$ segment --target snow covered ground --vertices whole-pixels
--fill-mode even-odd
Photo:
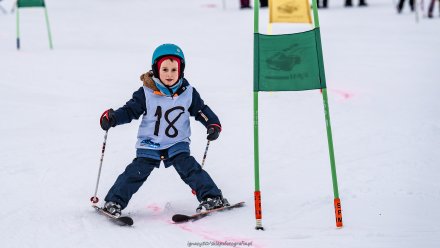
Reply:
[[[339,184],[344,220],[344,228],[335,229],[332,188],[322,101],[319,91],[272,93],[260,93],[260,158],[264,232],[254,230],[253,181],[252,63],[253,11],[238,9],[239,0],[225,0],[226,8],[217,0],[132,0],[56,1],[46,0],[55,48],[49,51],[43,10],[39,9],[21,9],[21,51],[15,50],[15,14],[0,14],[0,107],[0,248],[95,247],[253,247],[257,248],[276,247],[440,247],[440,110],[439,92],[440,18],[429,20],[422,17],[417,24],[407,5],[403,14],[398,16],[391,0],[369,0],[369,8],[344,8],[341,1],[330,1],[330,8],[319,12]],[[150,67],[151,54],[157,45],[169,42],[182,46],[187,59],[186,76],[221,119],[223,131],[219,140],[211,143],[205,167],[231,202],[247,201],[246,207],[191,223],[176,225],[169,221],[174,212],[192,213],[198,202],[173,169],[156,169],[124,211],[135,219],[133,228],[120,228],[95,213],[88,202],[94,191],[104,133],[97,122],[104,109],[121,107],[140,85],[139,75]],[[102,200],[117,176],[134,157],[138,121],[110,130],[98,194]],[[192,153],[201,160],[206,142],[204,127],[193,121]],[[295,32],[309,27],[277,24],[273,26],[274,33]],[[261,11],[261,33],[267,30],[267,9]],[[10,10],[13,0],[3,0],[0,4]]]

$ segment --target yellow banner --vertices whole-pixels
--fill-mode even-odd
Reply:
[[[309,5],[309,0],[269,0],[269,10],[270,14],[269,21],[271,23],[279,22],[277,23],[312,23],[311,12],[310,3]]]

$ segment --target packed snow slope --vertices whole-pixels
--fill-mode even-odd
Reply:
[[[340,196],[343,210],[344,228],[335,228],[332,185],[322,98],[319,91],[260,93],[259,106],[261,187],[264,231],[256,231],[253,201],[254,182],[253,163],[253,103],[252,99],[253,61],[253,10],[239,10],[238,0],[128,0],[124,1],[108,0],[46,0],[55,49],[49,50],[43,9],[20,9],[21,51],[15,49],[15,14],[0,14],[0,102],[1,110],[0,133],[0,248],[17,248],[82,247],[86,248],[197,247],[229,246],[262,248],[277,247],[321,248],[326,247],[440,247],[440,107],[439,92],[440,18],[428,19],[421,15],[418,22],[407,6],[401,15],[397,14],[392,1],[370,0],[367,8],[344,8],[341,1],[330,1],[330,8],[319,12]],[[187,60],[186,77],[221,119],[223,130],[219,139],[211,143],[205,166],[230,202],[247,201],[246,207],[211,216],[197,222],[175,225],[170,220],[173,213],[193,213],[198,203],[173,168],[155,170],[124,211],[136,221],[132,228],[121,228],[96,214],[89,201],[95,190],[104,132],[99,128],[99,118],[104,109],[121,107],[141,85],[139,75],[150,68],[152,52],[157,45],[172,42],[182,47]],[[98,195],[100,203],[116,178],[134,158],[138,121],[109,130]],[[206,145],[206,131],[202,124],[192,121],[192,153],[200,162]],[[308,25],[274,24],[272,33],[290,33],[308,29]],[[262,9],[259,32],[266,33],[268,22],[268,9]],[[14,1],[5,0],[0,3],[9,11]]]

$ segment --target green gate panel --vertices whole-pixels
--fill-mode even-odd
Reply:
[[[256,54],[254,63],[257,67],[254,85],[254,91],[296,91],[318,89],[326,88],[320,38],[319,27],[309,31],[299,33],[279,35],[265,35],[257,33],[254,34],[254,43],[256,47]]]
[[[17,3],[17,7],[21,8],[22,7],[45,7],[45,3],[44,0],[18,0]]]

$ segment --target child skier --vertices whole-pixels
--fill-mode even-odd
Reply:
[[[132,197],[146,180],[154,168],[158,168],[162,160],[166,168],[174,166],[181,178],[195,192],[200,204],[196,211],[213,209],[229,205],[228,201],[223,197],[221,192],[209,175],[190,154],[190,122],[189,117],[193,116],[207,128],[207,140],[212,141],[217,139],[221,131],[221,125],[217,116],[204,102],[195,88],[191,86],[184,77],[185,59],[182,50],[174,44],[163,44],[156,48],[152,57],[152,70],[142,75],[143,86],[138,89],[124,106],[116,110],[108,109],[101,115],[100,124],[102,129],[107,130],[118,125],[128,123],[143,115],[138,131],[136,147],[136,157],[119,177],[109,191],[105,198],[104,210],[116,216],[121,216],[121,210],[125,208]]]

